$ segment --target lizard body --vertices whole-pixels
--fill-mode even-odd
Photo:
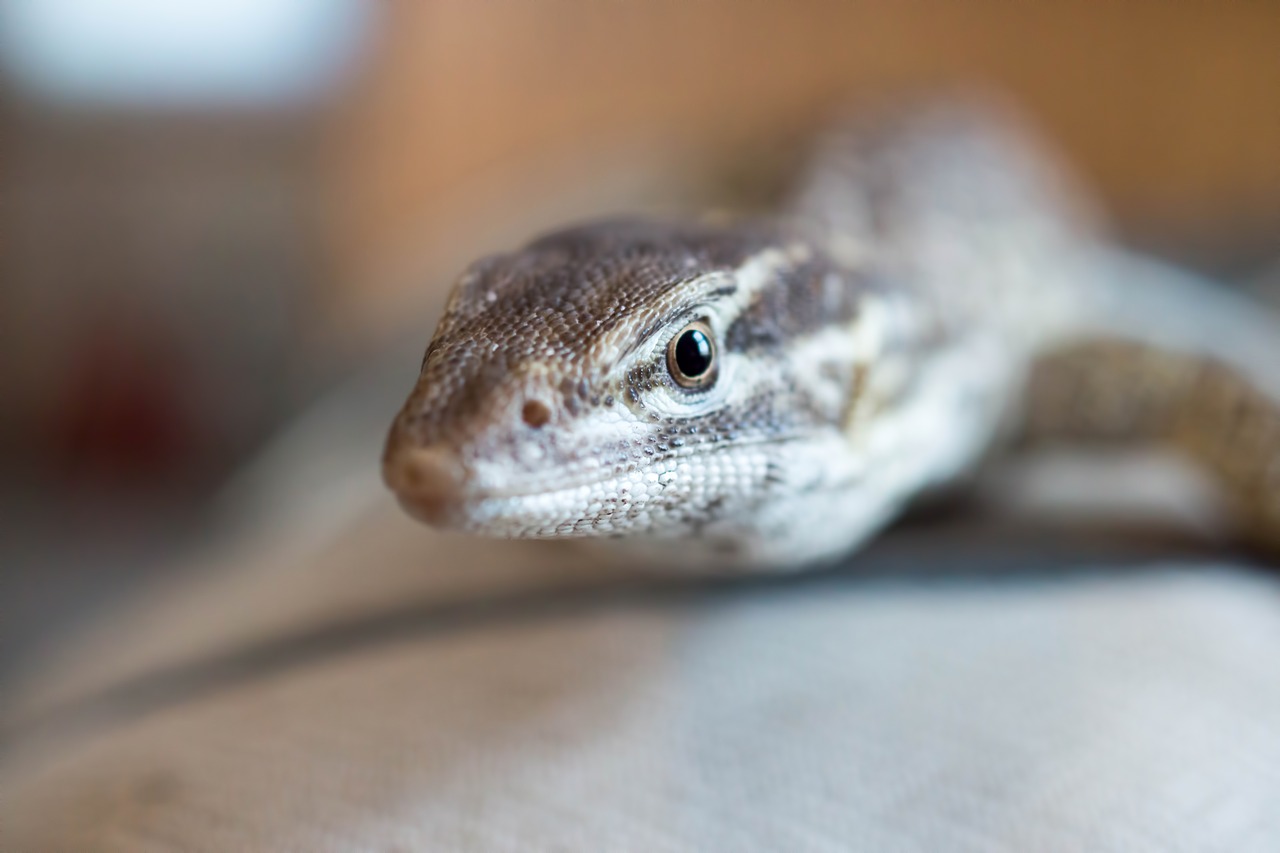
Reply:
[[[823,139],[806,178],[776,214],[733,222],[606,221],[562,230],[514,252],[481,259],[462,275],[425,356],[418,382],[392,427],[384,456],[384,477],[408,511],[431,524],[487,535],[522,538],[617,537],[678,544],[685,560],[695,551],[740,565],[799,566],[840,556],[867,538],[917,495],[963,477],[1008,436],[1132,440],[1175,444],[1217,478],[1245,521],[1261,532],[1280,530],[1280,395],[1270,372],[1280,364],[1280,326],[1227,296],[1106,247],[1085,204],[1011,117],[988,107],[954,103],[857,121]]]

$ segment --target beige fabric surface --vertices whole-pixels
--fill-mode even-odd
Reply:
[[[0,777],[0,849],[25,851],[430,850],[1276,850],[1280,838],[1280,598],[1268,580],[1207,565],[1124,573],[929,581],[861,580],[855,573],[764,584],[673,585],[580,595],[559,607],[535,603],[416,620],[394,632],[355,631],[265,669],[217,673],[157,701],[121,700],[92,720],[11,755]]]

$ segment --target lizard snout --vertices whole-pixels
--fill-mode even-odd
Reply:
[[[389,451],[383,462],[383,478],[387,485],[397,496],[403,507],[411,514],[432,525],[447,526],[451,516],[461,509],[463,488],[466,480],[465,471],[458,457],[449,449],[437,446],[402,446]]]

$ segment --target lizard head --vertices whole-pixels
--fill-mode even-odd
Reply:
[[[858,291],[830,264],[768,223],[727,228],[628,221],[589,225],[555,233],[514,252],[478,260],[462,275],[426,353],[418,381],[390,431],[383,459],[384,479],[410,514],[436,526],[508,538],[584,537],[647,534],[661,537],[716,530],[717,525],[755,526],[771,495],[816,472],[797,472],[787,450],[840,435],[856,365],[843,336],[822,335],[856,318]]]

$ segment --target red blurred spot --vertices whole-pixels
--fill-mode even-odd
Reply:
[[[179,350],[162,331],[142,324],[119,325],[101,321],[85,333],[73,351],[64,389],[54,413],[50,432],[55,460],[70,480],[139,485],[159,480],[168,481],[181,471],[195,444],[193,425],[184,401],[188,399],[184,383],[191,381],[183,369]]]

